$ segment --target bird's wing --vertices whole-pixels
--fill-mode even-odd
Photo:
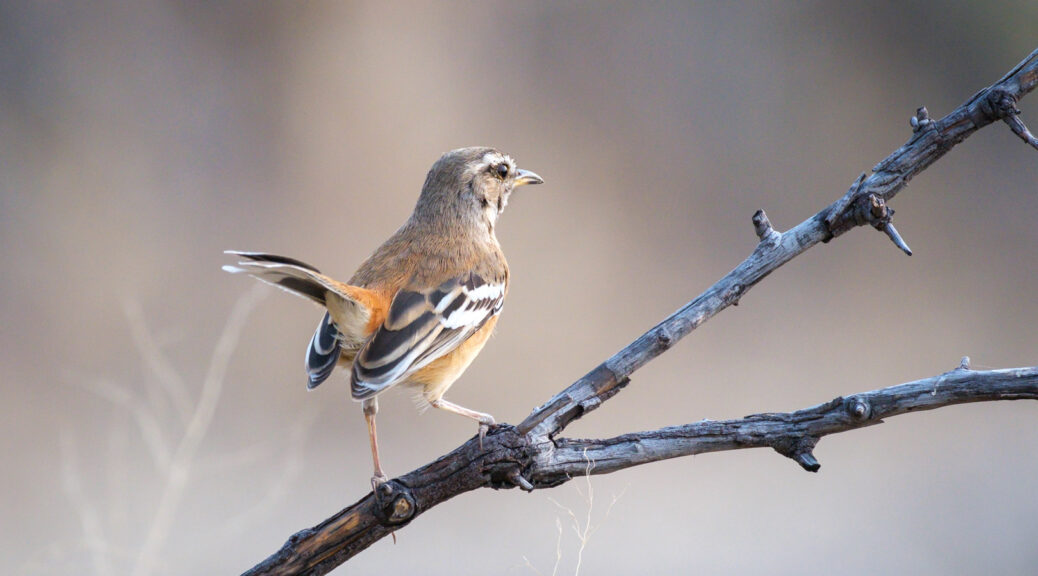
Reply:
[[[361,400],[372,397],[394,384],[406,380],[409,375],[451,351],[480,329],[491,318],[500,312],[505,297],[505,281],[488,281],[473,272],[424,290],[402,290],[394,297],[385,320],[354,360],[351,381],[351,391],[354,399]]]

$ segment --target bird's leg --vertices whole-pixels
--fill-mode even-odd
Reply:
[[[368,429],[370,444],[374,465],[374,474],[372,478],[372,483],[373,491],[377,490],[378,486],[386,482],[388,478],[383,472],[380,463],[377,440],[375,418],[378,411],[378,405],[377,398],[374,397],[364,400],[362,407]]]
[[[480,448],[482,449],[483,440],[487,433],[490,426],[494,426],[496,423],[494,419],[491,415],[468,409],[440,398],[430,401],[431,406],[461,415],[476,420],[479,424],[479,430]]]

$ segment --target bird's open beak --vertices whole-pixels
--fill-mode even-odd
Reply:
[[[518,168],[514,186],[519,186],[535,184],[540,184],[544,182],[540,176],[531,171]]]

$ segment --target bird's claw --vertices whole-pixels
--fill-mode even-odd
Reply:
[[[480,419],[479,424],[479,429],[478,433],[479,439],[479,444],[481,451],[483,448],[483,442],[485,437],[491,428],[498,426],[492,416],[486,415],[485,419]]]
[[[372,489],[374,493],[379,493],[379,488],[388,482],[388,477],[383,474],[377,474],[372,477],[371,480]]]

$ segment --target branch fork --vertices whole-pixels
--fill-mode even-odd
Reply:
[[[585,440],[558,437],[568,424],[590,412],[630,384],[630,375],[722,310],[733,305],[764,277],[816,244],[826,242],[855,227],[868,224],[885,233],[906,254],[912,253],[891,222],[893,211],[886,205],[914,177],[975,131],[1001,118],[1024,140],[1037,148],[1034,137],[1019,118],[1018,100],[1038,86],[1038,53],[1036,49],[1008,74],[941,119],[933,120],[922,106],[912,119],[913,137],[873,168],[871,176],[861,175],[842,197],[807,220],[782,233],[775,230],[762,209],[752,217],[759,243],[743,262],[696,298],[539,407],[517,426],[493,426],[481,447],[477,436],[435,461],[386,484],[380,494],[370,494],[312,528],[298,532],[278,551],[245,574],[324,574],[434,506],[463,493],[484,487],[533,489],[556,486],[578,476],[607,473],[665,459],[715,451],[767,446],[797,462],[804,470],[817,471],[820,466],[812,451],[822,436],[880,423],[887,417],[968,402],[1027,399],[1038,400],[1038,367],[985,371],[973,371],[966,356],[954,370],[935,377],[845,397],[791,413],[754,415],[727,421],[703,421],[603,439]]]

